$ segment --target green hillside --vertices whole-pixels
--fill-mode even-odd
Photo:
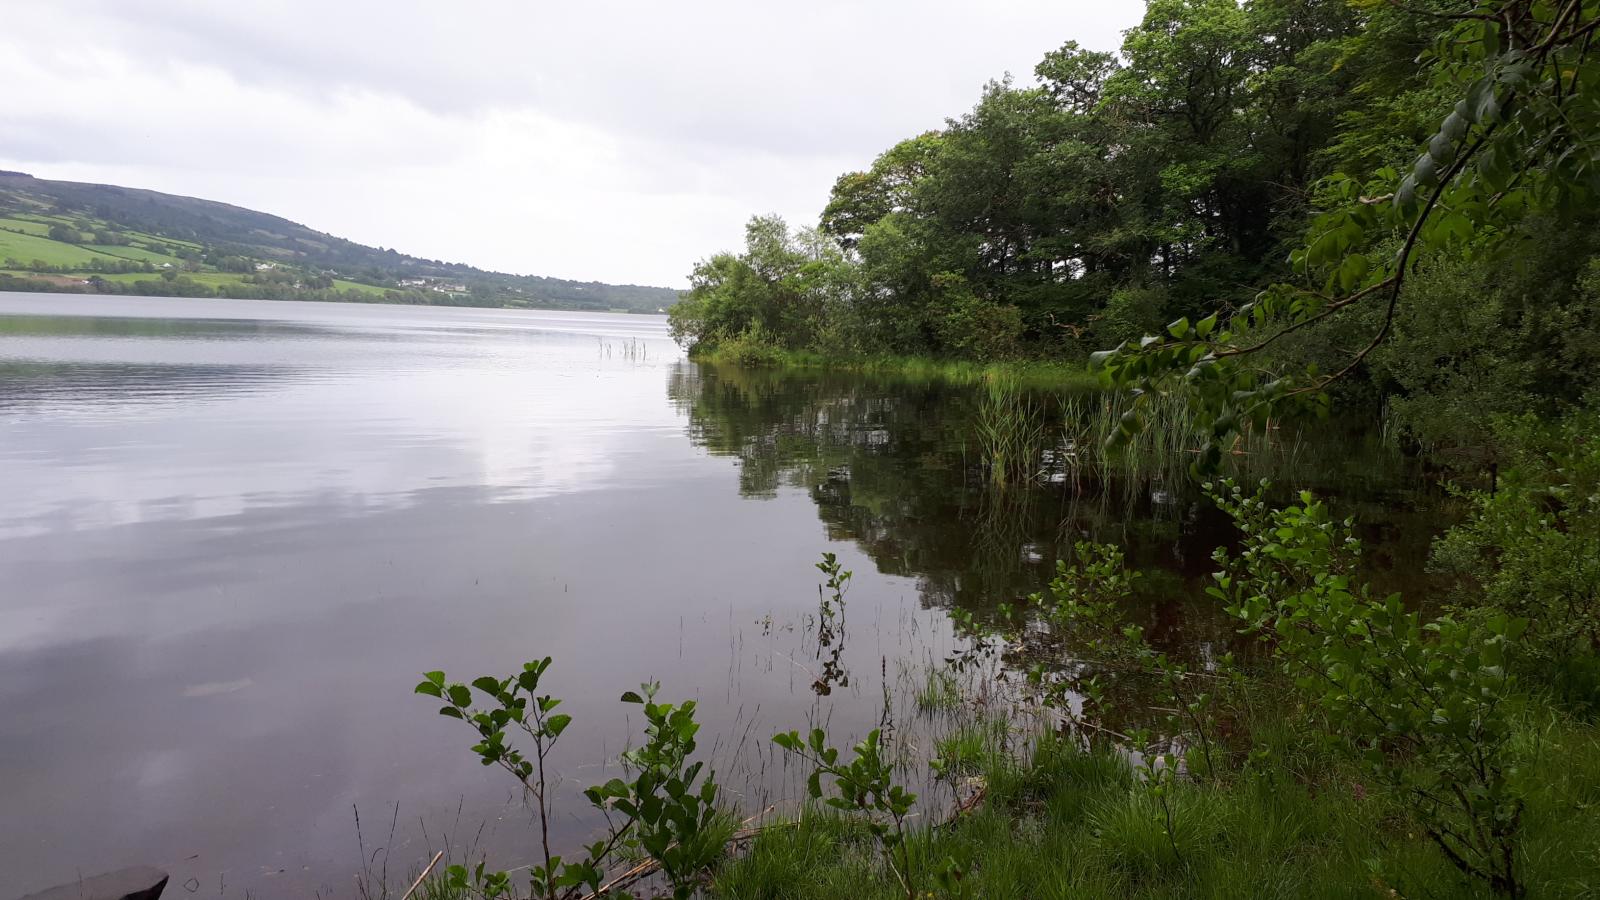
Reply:
[[[492,272],[464,265],[414,257],[337,238],[273,215],[217,202],[109,185],[43,180],[22,173],[0,172],[0,290],[98,292],[177,296],[212,296],[499,307],[608,310],[654,313],[677,301],[677,292],[668,288],[586,282]]]

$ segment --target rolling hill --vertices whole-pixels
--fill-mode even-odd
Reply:
[[[656,312],[677,301],[677,292],[669,288],[587,282],[486,271],[467,265],[420,258],[335,237],[277,216],[224,203],[112,185],[46,180],[15,172],[0,172],[0,290],[32,290],[428,304]]]

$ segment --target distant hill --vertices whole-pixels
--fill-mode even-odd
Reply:
[[[23,173],[0,171],[0,290],[58,290],[198,296],[219,296],[654,312],[677,301],[677,292],[668,288],[586,282],[484,271],[467,265],[419,258],[321,233],[284,218],[228,204],[120,186],[38,179]]]

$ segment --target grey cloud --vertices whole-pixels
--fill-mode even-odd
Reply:
[[[984,81],[1010,70],[1024,76],[1044,53],[1068,39],[1107,48],[1143,13],[1140,0],[993,0],[984,4],[931,0],[817,1],[805,4],[736,0],[550,2],[546,0],[238,0],[43,0],[16,5],[0,35],[0,80],[29,88],[0,93],[0,167],[33,170],[41,176],[113,181],[254,206],[362,242],[513,271],[678,285],[696,258],[738,243],[747,214],[775,210],[797,221],[813,221],[835,174],[865,164],[894,141],[940,125],[975,102]]]

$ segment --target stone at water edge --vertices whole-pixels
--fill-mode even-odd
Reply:
[[[122,869],[22,897],[20,900],[157,900],[161,895],[168,881],[167,873],[151,867],[142,866]]]

